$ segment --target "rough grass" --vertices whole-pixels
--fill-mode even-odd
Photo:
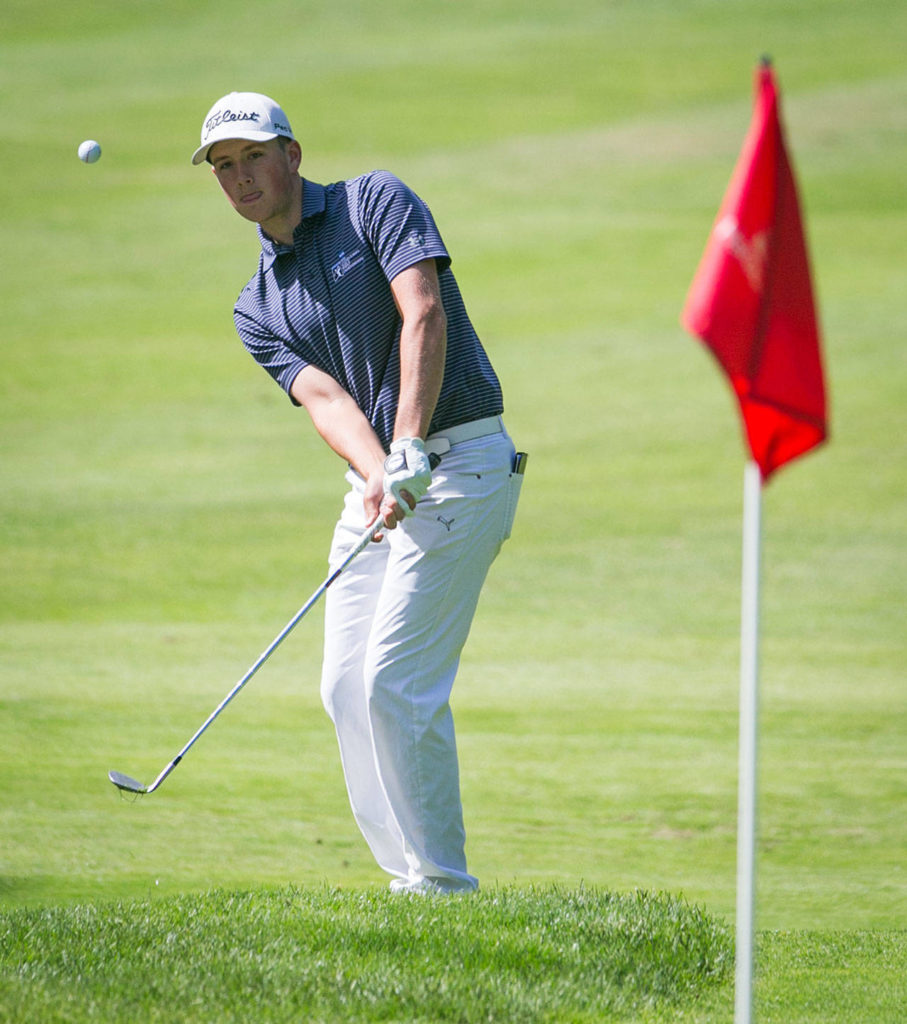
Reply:
[[[0,1020],[102,1020],[108,1023],[144,1021],[346,1021],[569,1022],[636,1019],[666,1020],[727,984],[732,961],[729,929],[702,911],[666,894],[615,894],[587,889],[507,889],[445,899],[341,892],[337,890],[219,891],[158,901],[92,905],[19,912],[0,916]]]

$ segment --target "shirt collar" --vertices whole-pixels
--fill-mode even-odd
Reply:
[[[306,219],[322,214],[326,206],[326,188],[322,185],[315,183],[303,178],[303,204],[302,221],[293,234],[298,235],[301,230]],[[268,270],[279,255],[293,251],[292,247],[274,241],[258,226],[258,233],[262,251],[263,269]]]

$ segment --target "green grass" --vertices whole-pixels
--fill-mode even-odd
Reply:
[[[346,1021],[481,1022],[687,1021],[708,1024],[729,1020],[732,1012],[733,941],[730,928],[695,906],[663,893],[615,893],[585,888],[493,888],[472,896],[438,900],[340,889],[283,887],[271,890],[219,890],[171,898],[12,911],[0,915],[0,1022],[102,1020],[107,1024],[160,1020],[190,1022]],[[904,932],[801,932],[772,932],[761,939],[757,1019],[767,1024],[896,1022],[901,1019],[907,939]]]
[[[472,897],[444,900],[286,888],[271,892],[213,892],[155,903],[139,902],[20,912],[0,918],[4,952],[0,964],[0,1019],[81,1019],[82,1012],[110,1023],[140,1020],[223,1021],[525,1021],[662,1020],[708,996],[726,981],[733,962],[728,928],[671,896],[637,893],[622,896],[585,890],[496,890]]]
[[[9,174],[0,232],[4,263],[0,292],[0,906],[15,913],[106,915],[113,904],[167,915],[214,890],[265,901],[291,884],[305,896],[331,885],[368,905],[384,884],[350,819],[333,734],[319,703],[320,617],[307,620],[154,797],[124,803],[105,779],[110,767],[149,780],[166,764],[324,576],[328,541],[343,490],[341,467],[239,346],[229,311],[257,256],[254,232],[229,210],[209,174],[188,164],[205,110],[227,89],[261,88],[285,104],[303,141],[305,174],[319,182],[390,166],[427,197],[449,245],[469,307],[504,382],[510,433],[532,456],[514,536],[491,573],[454,693],[471,866],[489,892],[673,892],[721,923],[734,917],[739,583],[742,449],[732,397],[711,360],[679,327],[679,312],[750,118],[752,69],[762,51],[774,55],[811,247],[831,394],[831,443],[780,474],[765,491],[757,917],[761,955],[756,995],[778,1022],[845,1020],[872,1024],[905,1000],[902,930],[907,916],[903,609],[907,603],[903,253],[907,148],[906,8],[892,0],[738,0],[398,3],[264,1],[259,3],[7,2],[0,48],[0,127]],[[81,165],[75,147],[92,136],[105,148],[97,165]],[[727,1020],[727,981],[714,988],[717,1019]]]

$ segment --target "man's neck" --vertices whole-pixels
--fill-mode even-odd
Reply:
[[[295,231],[302,219],[303,203],[303,180],[301,175],[298,179],[298,187],[285,213],[274,217],[266,223],[261,224],[262,230],[274,241],[280,244],[293,245]]]

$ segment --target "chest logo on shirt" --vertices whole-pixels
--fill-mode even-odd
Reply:
[[[338,259],[331,267],[332,278],[334,282],[338,282],[350,271],[364,262],[364,258],[361,254],[361,250],[357,250],[348,256],[343,252],[339,253]]]

